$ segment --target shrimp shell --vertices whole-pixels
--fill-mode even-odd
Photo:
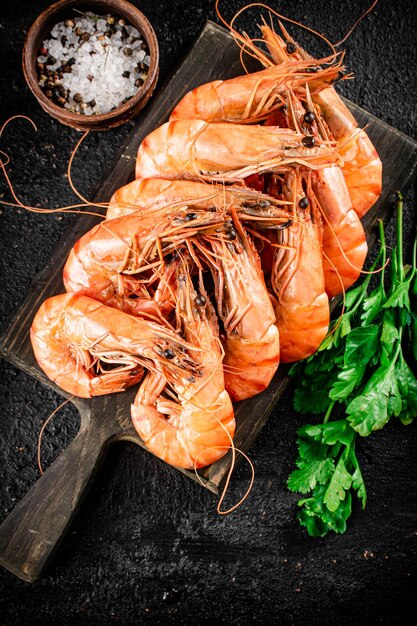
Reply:
[[[208,122],[216,122],[229,121],[243,123],[261,119],[282,103],[283,96],[288,89],[302,90],[308,84],[311,92],[328,87],[336,77],[340,68],[335,66],[325,68],[314,74],[307,72],[312,65],[317,66],[317,62],[310,60],[302,60],[295,64],[291,62],[234,78],[225,81],[219,80],[204,84],[187,93],[174,109],[170,117],[170,121],[181,119],[202,119]]]
[[[252,174],[275,170],[290,164],[300,163],[312,168],[322,167],[338,161],[339,157],[334,149],[323,143],[319,143],[316,147],[308,148],[303,145],[304,136],[287,129],[268,127],[222,123],[211,124],[201,120],[181,120],[166,123],[151,133],[144,139],[139,148],[136,161],[136,178],[157,177],[167,179],[207,180],[225,182],[236,182]]]
[[[235,430],[235,422],[233,408],[230,398],[224,386],[224,378],[222,366],[222,354],[218,337],[218,329],[216,317],[200,278],[200,294],[206,298],[206,306],[201,306],[196,303],[197,293],[193,287],[185,261],[178,270],[178,292],[177,315],[185,339],[196,348],[192,353],[193,359],[200,364],[200,378],[190,377],[184,378],[172,386],[177,398],[160,395],[167,384],[162,375],[152,373],[148,374],[141,386],[131,409],[133,425],[151,452],[168,463],[177,467],[193,469],[206,466],[216,461],[224,455],[230,447]]]
[[[278,329],[275,323],[275,315],[266,286],[258,254],[252,242],[235,215],[234,219],[236,239],[234,243],[227,240],[227,236],[210,237],[210,244],[215,256],[211,266],[215,284],[215,292],[219,317],[223,322],[225,333],[223,344],[225,351],[224,359],[226,388],[234,402],[254,396],[267,388],[277,370],[280,360],[280,339]]]
[[[158,324],[134,317],[82,295],[68,293],[51,297],[42,304],[33,321],[30,333],[32,345],[38,364],[50,379],[70,394],[87,398],[98,395],[123,391],[129,386],[137,383],[143,377],[143,367],[156,368],[170,379],[175,379],[180,372],[196,373],[196,364],[187,354],[187,344],[174,332]],[[119,366],[106,372],[102,366],[106,363]],[[164,357],[164,350],[169,350],[169,359]]]
[[[325,289],[322,253],[322,226],[319,212],[314,206],[314,199],[309,197],[309,205],[305,210],[299,207],[300,198],[306,197],[301,184],[301,177],[293,172],[286,176],[284,192],[294,203],[294,220],[289,228],[278,232],[279,242],[285,246],[275,250],[273,261],[273,269],[271,277],[271,284],[275,295],[272,299],[277,320],[277,326],[280,334],[281,354],[281,362],[286,363],[297,361],[307,357],[315,352],[327,333],[330,319],[329,302]]]
[[[216,207],[227,211],[232,206],[238,208],[251,207],[259,209],[259,203],[273,207],[275,215],[275,209],[280,207],[280,202],[265,194],[259,194],[252,190],[239,186],[234,187],[187,180],[166,180],[159,178],[139,178],[122,187],[114,193],[110,201],[106,216],[108,220],[130,214],[142,209],[151,210],[168,205],[172,207],[189,203],[201,209],[209,209]]]

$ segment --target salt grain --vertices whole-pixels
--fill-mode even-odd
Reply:
[[[138,87],[147,76],[143,66],[149,68],[150,58],[144,49],[145,45],[137,29],[129,25],[124,26],[115,20],[111,26],[108,20],[112,15],[98,16],[88,11],[84,16],[73,19],[74,27],[69,27],[63,22],[57,24],[51,29],[50,39],[45,40],[41,46],[47,51],[47,56],[41,54],[36,60],[40,63],[47,63],[51,56],[55,62],[46,64],[46,70],[59,72],[58,89],[65,90],[67,102],[62,105],[68,110],[86,115],[107,113],[135,95]],[[45,78],[39,80],[40,87],[45,88]],[[122,34],[123,29],[128,36],[123,39]]]

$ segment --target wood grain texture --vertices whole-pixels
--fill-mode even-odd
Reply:
[[[36,580],[52,556],[77,510],[108,447],[113,441],[124,439],[143,445],[133,428],[130,419],[130,405],[135,389],[124,393],[90,400],[73,400],[81,415],[81,428],[76,438],[56,460],[12,512],[0,528],[0,563],[18,576],[28,581]],[[116,162],[94,198],[96,202],[107,202],[114,191],[132,178],[137,148],[144,137],[155,128],[166,121],[174,105],[192,88],[210,80],[232,77],[242,72],[237,48],[228,33],[209,21],[186,57],[146,110],[120,150]],[[78,238],[93,226],[97,220],[87,215],[79,218],[54,251],[51,260],[37,278],[8,330],[0,340],[0,351],[5,358],[24,371],[48,385],[61,395],[66,395],[45,377],[35,363],[29,339],[29,330],[35,312],[46,298],[63,291],[62,269],[70,249]],[[415,174],[417,166],[417,143],[348,101],[350,108],[361,126],[369,125],[368,132],[378,150],[384,165],[383,192],[379,201],[364,219],[369,245],[375,242],[377,219],[388,217],[390,204],[387,199],[392,190],[405,188]],[[260,395],[235,405],[237,427],[235,440],[236,448],[248,451],[288,383],[287,368],[282,366],[267,390]],[[230,467],[231,456],[229,452],[223,459],[199,472],[199,480],[209,489],[217,493]],[[197,481],[196,475],[192,471],[180,470],[185,474]]]

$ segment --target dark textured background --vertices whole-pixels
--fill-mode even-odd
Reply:
[[[305,421],[294,415],[289,392],[253,446],[251,457],[256,467],[256,482],[247,503],[227,518],[216,515],[214,496],[133,444],[119,444],[110,451],[100,474],[47,575],[33,586],[18,580],[4,570],[0,570],[0,625],[37,624],[207,624],[216,622],[228,624],[265,623],[286,624],[415,624],[417,603],[417,425],[406,428],[393,423],[383,431],[359,443],[359,454],[368,489],[368,505],[365,513],[355,509],[346,535],[310,540],[295,521],[296,499],[284,486],[295,457],[295,429]],[[37,134],[22,120],[8,126],[0,145],[12,158],[10,173],[20,197],[30,205],[55,206],[73,202],[65,174],[68,157],[79,134],[48,118],[25,86],[20,65],[21,50],[27,28],[48,2],[36,0],[2,1],[0,29],[0,122],[17,113],[30,115],[39,128]],[[383,1],[346,42],[347,62],[357,79],[342,86],[346,96],[417,140],[415,96],[417,11],[414,0]],[[35,456],[40,424],[60,402],[60,397],[1,361],[0,522],[38,478]],[[44,216],[1,206],[1,327],[7,325],[32,281],[73,218],[66,216]],[[161,54],[161,83],[189,47],[207,18],[214,18],[213,1],[149,0],[136,3],[152,21],[159,39]],[[369,0],[294,0],[279,4],[293,18],[304,21],[337,42],[367,5]],[[132,126],[128,124],[117,130],[89,136],[75,163],[74,176],[79,188],[88,195],[111,165],[112,159]],[[74,410],[66,407],[47,429],[42,452],[45,464],[50,463],[75,434],[79,420]],[[412,195],[407,194],[407,239],[410,243],[415,223]],[[234,498],[247,485],[248,471],[242,466],[234,476]],[[251,35],[257,33],[252,17],[241,21]],[[224,1],[229,18],[239,4]]]

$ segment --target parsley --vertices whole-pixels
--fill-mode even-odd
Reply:
[[[297,377],[293,404],[299,413],[325,414],[322,424],[306,425],[297,431],[298,456],[295,469],[288,478],[288,489],[308,496],[299,500],[298,520],[311,536],[325,536],[329,531],[344,532],[352,509],[352,496],[356,497],[364,508],[366,504],[366,489],[356,454],[355,447],[358,436],[368,436],[374,431],[383,428],[391,417],[396,417],[404,424],[409,424],[417,414],[417,380],[411,368],[417,363],[417,281],[416,260],[417,238],[414,245],[412,266],[404,266],[402,244],[402,195],[397,192],[397,245],[392,254],[389,280],[384,280],[387,253],[383,224],[379,222],[381,248],[372,269],[381,266],[377,286],[370,291],[371,273],[359,285],[346,293],[344,313],[332,323],[329,333],[313,356],[293,366],[289,374]],[[330,420],[335,405],[342,405],[346,415],[344,419]]]

